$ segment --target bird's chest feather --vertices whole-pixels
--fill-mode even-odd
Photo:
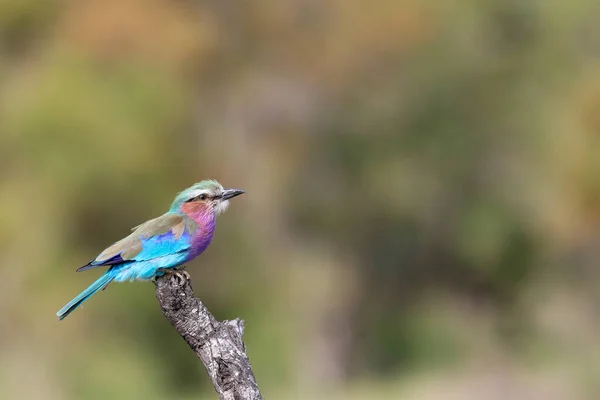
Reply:
[[[190,260],[196,257],[203,252],[204,252],[211,242],[213,237],[216,225],[216,217],[213,215],[203,215],[196,219],[197,227],[191,238],[191,247],[188,260]]]

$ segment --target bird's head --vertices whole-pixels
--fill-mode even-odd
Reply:
[[[246,192],[239,189],[224,189],[222,185],[215,180],[204,180],[186,189],[177,195],[171,206],[171,211],[178,212],[185,212],[189,214],[193,214],[211,212],[217,215],[227,210],[230,199]]]

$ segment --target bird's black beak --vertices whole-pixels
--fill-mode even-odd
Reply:
[[[222,193],[222,200],[227,200],[237,196],[245,193],[245,191],[240,189],[224,189]]]

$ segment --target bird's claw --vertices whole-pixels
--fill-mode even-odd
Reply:
[[[162,268],[158,270],[164,274],[171,276],[175,276],[178,280],[179,285],[182,286],[188,281],[192,278],[191,277],[189,273],[183,269],[179,270],[176,270]]]
[[[185,269],[181,269],[183,270],[179,271],[185,280],[187,281],[191,280],[191,276]]]
[[[178,281],[179,286],[183,286],[186,282],[185,277],[180,271],[174,271],[172,275],[176,277],[177,278],[179,282]]]

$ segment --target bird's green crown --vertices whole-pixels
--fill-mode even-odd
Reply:
[[[179,210],[184,203],[190,200],[203,194],[211,196],[218,195],[223,192],[223,186],[217,181],[213,179],[209,180],[204,180],[200,182],[196,183],[190,187],[177,194],[171,206],[171,210],[174,211]]]

